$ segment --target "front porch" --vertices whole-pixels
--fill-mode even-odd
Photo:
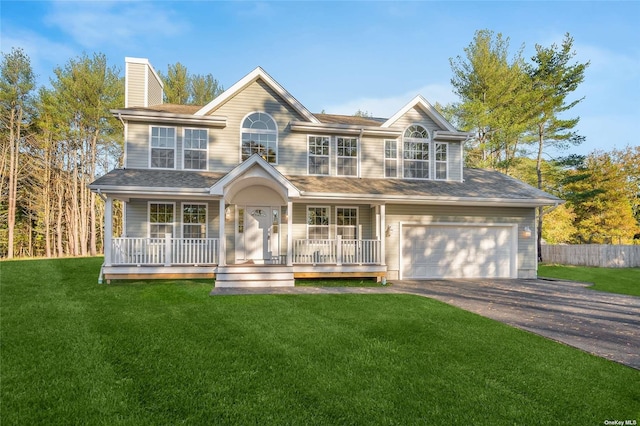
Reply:
[[[168,234],[163,238],[134,238],[128,237],[112,238],[111,250],[107,250],[101,273],[100,281],[139,279],[194,279],[201,278],[221,280],[220,284],[226,286],[293,286],[293,278],[370,277],[381,279],[386,276],[386,269],[382,257],[382,246],[380,240],[351,240],[343,239],[339,236],[335,239],[300,239],[292,240],[290,254],[286,252],[261,261],[240,261],[234,264],[221,264],[220,242],[218,238],[176,238]],[[242,275],[251,279],[239,279]]]

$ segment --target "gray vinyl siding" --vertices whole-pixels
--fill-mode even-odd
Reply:
[[[133,199],[126,203],[125,216],[126,229],[125,236],[135,238],[144,238],[149,236],[148,217],[148,208],[149,202],[168,203],[175,203],[174,218],[174,237],[178,238],[182,237],[182,217],[181,213],[182,209],[182,204],[207,204],[207,238],[218,238],[219,226],[219,203],[216,199],[212,201],[192,200],[140,199]],[[233,231],[233,225],[229,225]]]
[[[401,117],[394,123],[393,122],[392,128],[396,128],[404,130],[409,126],[413,124],[420,124],[424,126],[431,132],[434,130],[442,130],[425,112],[418,108],[412,108],[405,114]]]
[[[448,142],[448,174],[448,180],[458,181],[462,181],[462,160],[463,162],[462,143],[460,142]]]
[[[127,134],[124,142],[127,144],[127,155],[125,167],[130,168],[149,168],[149,145],[150,141],[149,132],[149,124],[136,122],[129,122],[127,128]]]
[[[211,171],[228,171],[239,164],[241,159],[240,141],[241,127],[243,119],[252,112],[265,112],[272,116],[278,127],[278,162],[277,169],[284,174],[306,174],[307,160],[306,134],[291,132],[288,127],[289,122],[293,120],[302,120],[303,118],[292,108],[279,95],[260,80],[250,84],[250,85],[212,112],[213,115],[227,116],[227,127],[210,131],[210,149],[209,154]]]
[[[448,222],[453,223],[476,224],[516,224],[521,231],[526,225],[534,231],[535,227],[535,208],[489,207],[426,206],[408,205],[386,205],[386,225],[392,228],[391,236],[386,237],[386,261],[390,277],[397,279],[400,267],[400,223],[423,224]],[[518,231],[517,265],[518,277],[525,278],[535,277],[537,265],[535,231],[530,238],[523,238],[522,233]]]
[[[150,67],[147,67],[148,89],[148,106],[158,105],[163,103],[163,90],[161,84],[157,79]]]
[[[125,108],[130,107],[145,107],[145,77],[146,65],[139,63],[126,62],[126,82],[127,86],[126,88],[127,92]]]

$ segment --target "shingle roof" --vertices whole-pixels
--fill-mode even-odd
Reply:
[[[517,201],[535,200],[550,204],[563,201],[558,198],[499,172],[480,169],[464,169],[465,182],[424,180],[326,177],[322,176],[285,176],[300,191],[302,196],[315,197],[330,196],[336,194],[352,195],[356,198],[370,197],[383,199],[387,195],[391,200],[406,197],[412,201],[460,198],[465,199]],[[120,190],[149,188],[151,190],[160,188],[202,192],[214,185],[218,180],[224,177],[225,173],[193,171],[134,169],[115,169],[90,184],[90,189]]]
[[[326,124],[344,124],[348,125],[371,126],[380,127],[387,119],[380,118],[366,117],[354,116],[331,114],[314,114],[317,119]]]
[[[180,114],[190,114],[192,115],[199,110],[202,106],[193,105],[171,104],[161,104],[147,107],[137,107],[123,108],[122,111],[141,111],[160,112]]]
[[[140,169],[115,169],[104,175],[93,182],[88,186],[91,188],[107,187],[136,188],[165,188],[188,189],[202,189],[210,187],[225,175],[224,173],[197,171],[160,170]]]

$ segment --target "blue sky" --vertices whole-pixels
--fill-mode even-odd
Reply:
[[[405,2],[345,2],[273,1],[269,2],[165,1],[65,1],[43,2],[1,0],[0,47],[5,54],[13,47],[22,47],[30,57],[41,84],[47,84],[54,68],[83,53],[104,52],[111,64],[123,69],[125,56],[148,58],[156,69],[166,73],[167,65],[182,62],[191,73],[214,75],[224,87],[229,87],[257,66],[261,66],[312,112],[352,114],[359,109],[387,118],[420,93],[433,104],[456,101],[450,82],[452,74],[449,59],[461,55],[472,40],[476,30],[488,29],[508,37],[513,53],[524,44],[526,58],[532,57],[535,44],[546,46],[561,42],[567,31],[573,36],[577,62],[591,61],[584,81],[572,99],[586,97],[569,115],[581,117],[577,131],[588,138],[583,145],[565,152],[585,154],[597,149],[606,151],[640,144],[635,128],[640,120],[640,35],[637,22],[640,17],[640,1],[504,2],[419,1]]]

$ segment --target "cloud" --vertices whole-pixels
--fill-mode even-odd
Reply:
[[[65,65],[59,61],[62,58],[68,58],[74,56],[75,52],[68,45],[54,41],[32,31],[12,28],[4,28],[2,36],[2,45],[3,53],[9,53],[12,48],[21,48],[29,57],[31,62],[31,66],[41,84],[48,84],[48,78],[55,67]]]
[[[327,113],[350,115],[353,114],[359,110],[367,112],[376,117],[390,117],[397,112],[417,95],[420,94],[433,105],[437,102],[443,105],[457,101],[457,97],[454,95],[449,86],[434,84],[430,84],[402,94],[394,96],[382,97],[365,97],[346,101],[340,104],[329,105],[324,108]]]
[[[123,46],[132,45],[138,38],[153,39],[178,35],[186,29],[186,23],[170,10],[161,8],[162,3],[142,2],[105,1],[95,2],[73,2],[60,1],[52,3],[52,10],[44,19],[46,24],[56,27],[73,38],[75,42],[84,47],[91,49],[98,48],[106,44],[115,44]]]

